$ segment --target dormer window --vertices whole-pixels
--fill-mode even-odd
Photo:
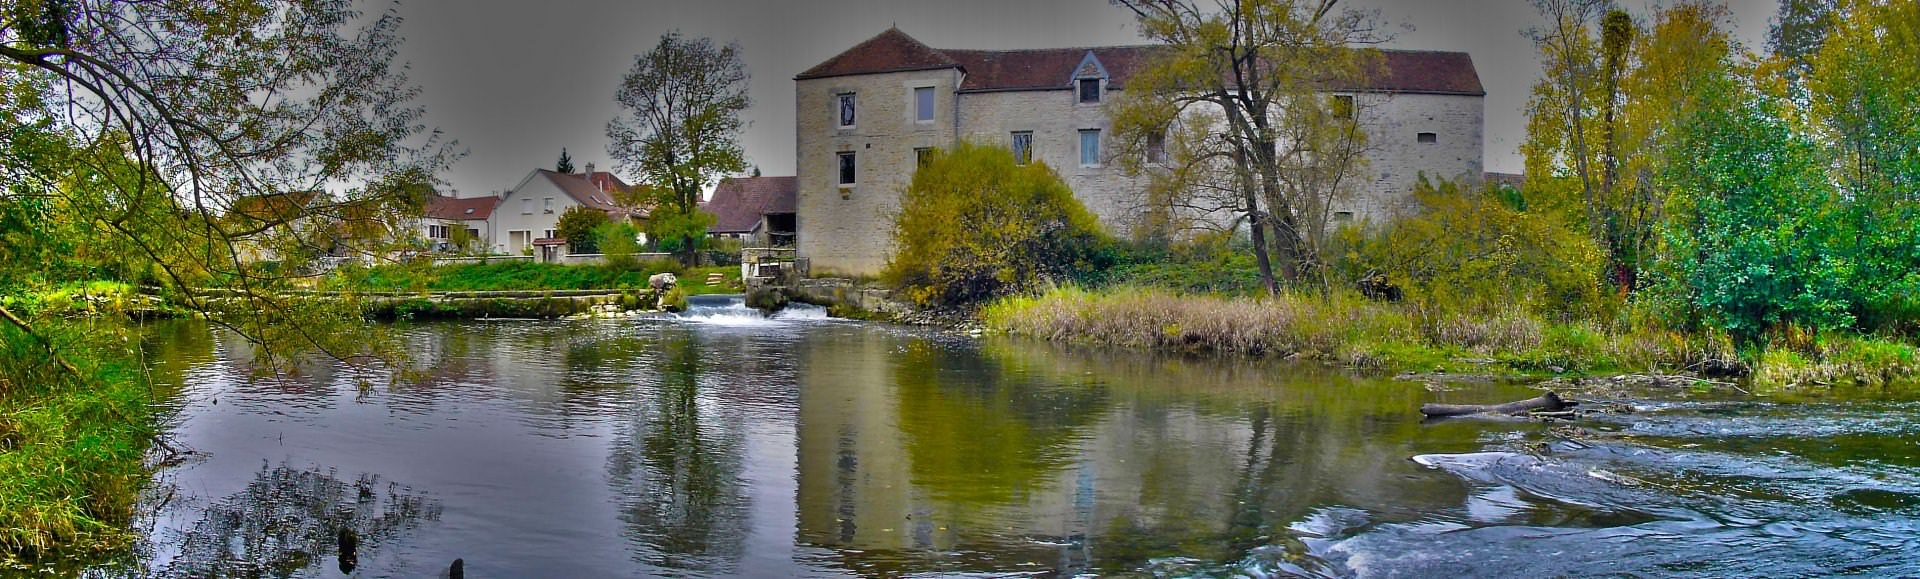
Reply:
[[[855,126],[856,114],[856,95],[852,93],[839,94],[837,99],[838,109],[838,127],[843,128],[850,128]]]
[[[1101,100],[1101,81],[1097,78],[1084,78],[1078,80],[1078,101],[1083,104],[1098,104]]]

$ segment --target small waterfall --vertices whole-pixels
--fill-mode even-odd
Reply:
[[[825,308],[808,304],[794,303],[770,316],[759,310],[745,305],[743,295],[710,295],[688,296],[687,310],[676,315],[681,320],[709,325],[739,327],[778,326],[798,322],[826,320],[830,319]]]

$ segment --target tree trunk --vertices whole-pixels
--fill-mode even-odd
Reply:
[[[1422,414],[1428,417],[1438,417],[1461,416],[1480,414],[1517,415],[1533,411],[1562,411],[1576,406],[1578,402],[1562,400],[1556,393],[1550,391],[1540,397],[1497,405],[1475,405],[1423,404],[1420,410]]]
[[[1253,195],[1249,192],[1246,200],[1250,206],[1249,215],[1249,223],[1250,235],[1261,281],[1268,295],[1276,295],[1278,290],[1266,245],[1264,222],[1259,211]]]

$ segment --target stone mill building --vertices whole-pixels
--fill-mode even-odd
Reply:
[[[1043,161],[1055,169],[1089,209],[1118,233],[1134,220],[1144,180],[1127,176],[1109,157],[1107,103],[1158,48],[1137,46],[1012,50],[933,49],[896,29],[890,29],[796,75],[797,249],[816,273],[875,274],[884,266],[891,247],[891,219],[921,154],[965,139],[1007,146],[1018,157]],[[1329,92],[1367,100],[1369,146],[1367,183],[1335,209],[1334,219],[1385,221],[1411,202],[1410,191],[1419,173],[1441,178],[1482,177],[1484,91],[1468,54],[1455,52],[1384,51],[1386,71],[1362,86]]]

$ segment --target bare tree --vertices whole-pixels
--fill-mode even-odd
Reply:
[[[1367,47],[1384,41],[1377,12],[1338,8],[1338,0],[1216,0],[1205,7],[1197,0],[1113,0],[1135,14],[1145,35],[1168,45],[1128,85],[1112,114],[1121,151],[1157,157],[1149,163],[1123,157],[1121,165],[1134,173],[1152,173],[1150,199],[1165,209],[1148,222],[1174,223],[1176,209],[1234,212],[1246,220],[1263,283],[1271,293],[1279,291],[1268,243],[1279,254],[1279,276],[1293,283],[1312,277],[1324,282],[1320,252],[1326,233],[1328,207],[1344,193],[1363,164],[1367,138],[1359,125],[1366,99],[1332,98],[1331,91],[1359,85],[1382,66],[1379,53]]]

